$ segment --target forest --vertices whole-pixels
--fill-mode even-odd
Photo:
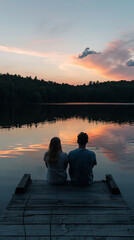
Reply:
[[[43,103],[49,103],[56,102],[54,103],[63,102],[108,102],[110,103],[115,102],[119,102],[134,103],[134,80],[130,81],[122,80],[118,81],[114,81],[100,82],[90,81],[86,86],[85,84],[81,85],[71,85],[64,83],[60,84],[55,82],[50,81],[46,81],[42,79],[40,81],[37,77],[33,78],[29,77],[23,77],[19,75],[12,75],[8,73],[6,74],[0,74],[0,103],[12,102]]]

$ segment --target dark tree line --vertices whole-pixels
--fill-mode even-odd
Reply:
[[[24,102],[37,103],[60,102],[125,102],[134,103],[134,80],[128,82],[124,80],[118,81],[96,82],[90,81],[88,85],[82,84],[84,85],[78,85],[76,86],[63,83],[59,84],[55,82],[50,81],[38,80],[36,76],[33,80],[31,77],[22,77],[19,75],[12,75],[8,74],[0,74],[0,103],[7,102]]]

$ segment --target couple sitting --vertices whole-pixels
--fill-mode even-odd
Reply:
[[[71,179],[71,183],[75,185],[88,185],[92,184],[93,179],[93,175],[92,168],[97,164],[96,159],[95,153],[86,149],[86,145],[88,142],[88,135],[82,132],[78,135],[77,142],[79,146],[78,149],[76,149],[72,151],[67,155],[66,153],[62,152],[61,142],[59,138],[57,137],[52,138],[50,142],[49,149],[45,154],[44,156],[44,160],[46,164],[48,170],[47,171],[47,179],[49,183],[54,184],[62,184],[66,183],[67,178],[67,174],[66,170],[69,163],[69,174]]]

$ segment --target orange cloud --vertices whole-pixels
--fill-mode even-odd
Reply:
[[[110,79],[119,80],[124,79],[128,80],[132,80],[134,75],[134,67],[131,65],[127,64],[129,61],[133,62],[134,50],[134,39],[131,39],[127,40],[116,40],[108,44],[107,48],[97,55],[96,52],[92,51],[94,53],[88,52],[90,53],[86,55],[72,56],[72,60],[73,64],[84,67],[90,69],[94,69],[95,71],[101,75]],[[87,47],[85,50],[88,49]],[[85,53],[85,52],[86,51],[82,52]]]
[[[19,48],[8,46],[4,46],[0,45],[0,51],[12,53],[26,55],[38,57],[45,58],[50,58],[54,57],[55,58],[60,57],[60,54],[53,52],[54,53],[50,52],[47,52],[35,51],[27,49]]]

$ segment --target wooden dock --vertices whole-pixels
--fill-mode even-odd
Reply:
[[[106,181],[96,181],[90,186],[84,187],[72,186],[69,182],[65,185],[58,186],[54,185],[49,185],[45,180],[34,180],[30,181],[30,175],[25,175],[16,189],[16,191],[0,219],[0,240],[79,240],[134,240],[134,216],[121,195],[119,190],[111,175],[107,175]]]

